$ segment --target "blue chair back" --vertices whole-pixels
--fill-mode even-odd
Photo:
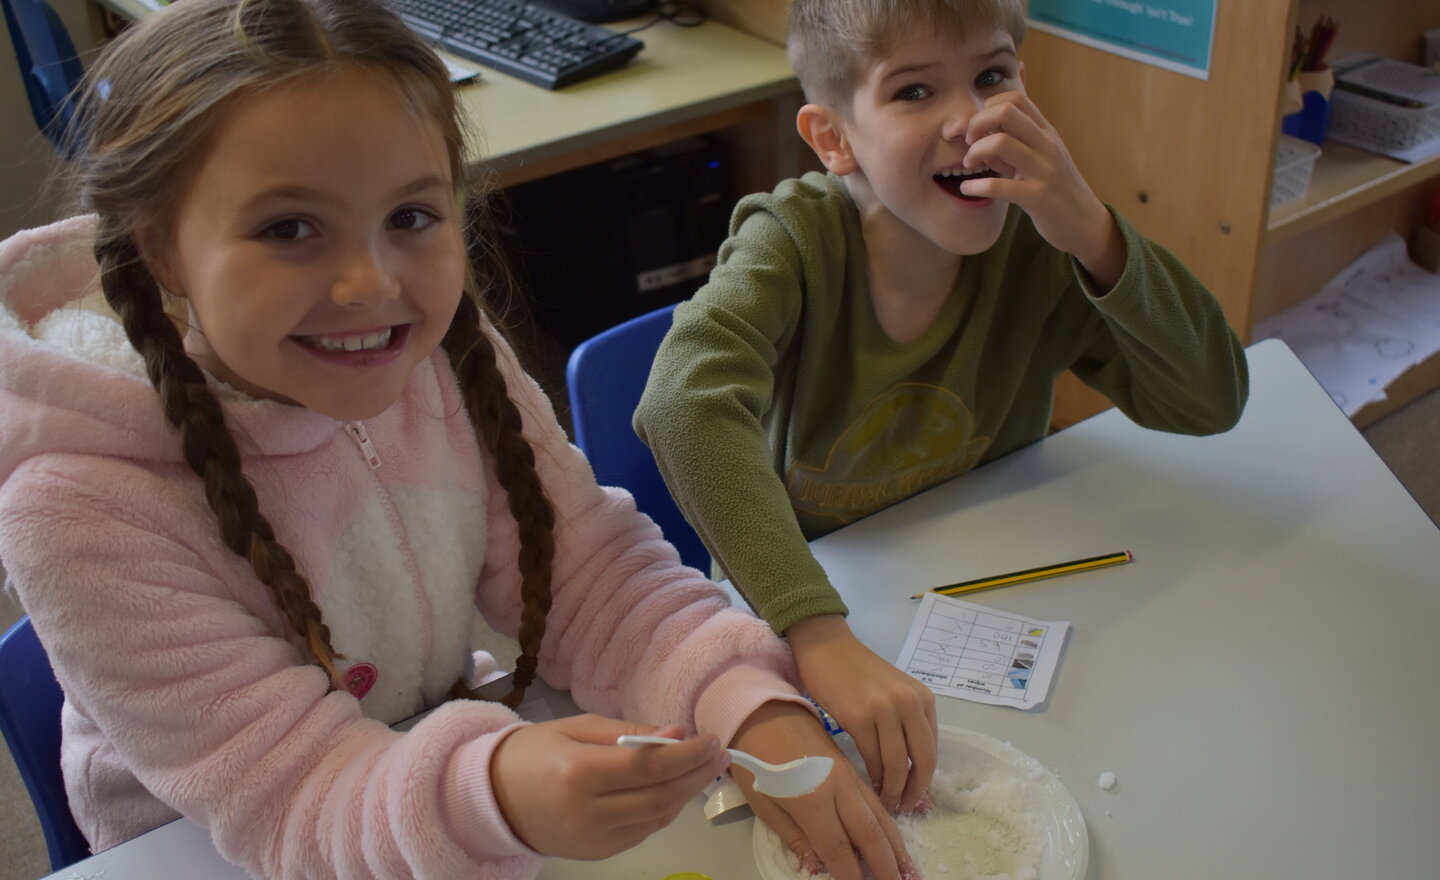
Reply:
[[[36,124],[47,136],[58,151],[64,153],[69,146],[67,136],[72,119],[73,104],[70,95],[83,78],[83,68],[62,20],[46,0],[0,0],[19,64],[21,75]]]
[[[600,484],[622,487],[634,496],[638,508],[658,524],[667,539],[677,548],[684,563],[709,573],[710,555],[673,500],[650,450],[642,443],[632,428],[632,417],[644,389],[656,351],[669,328],[674,305],[669,305],[622,323],[579,344],[569,357],[566,376],[576,445],[586,454]]]
[[[28,617],[22,617],[0,640],[0,726],[39,817],[53,870],[57,871],[91,855],[88,843],[77,827],[69,808],[60,765],[62,691],[54,676],[45,651],[35,634]]]

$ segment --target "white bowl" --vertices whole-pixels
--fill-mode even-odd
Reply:
[[[1024,785],[1027,803],[1043,838],[1038,880],[1079,880],[1084,877],[1088,863],[1088,834],[1078,804],[1056,776],[1039,762],[1006,743],[974,731],[941,725],[938,755],[940,768],[987,776],[994,774],[1019,780]],[[799,861],[768,826],[757,820],[754,824],[753,847],[758,869],[763,880],[795,880],[799,875]],[[855,758],[852,743],[844,750]]]

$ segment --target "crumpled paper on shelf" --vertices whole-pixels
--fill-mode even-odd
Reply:
[[[1400,375],[1440,351],[1440,277],[1409,261],[1404,238],[1393,232],[1353,262],[1309,299],[1254,326],[1254,340],[1277,337],[1285,341],[1348,417],[1370,403],[1386,399],[1385,387]]]

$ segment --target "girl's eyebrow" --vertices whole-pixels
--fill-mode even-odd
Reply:
[[[241,205],[242,210],[252,209],[271,201],[290,201],[311,202],[330,205],[339,205],[343,200],[333,193],[297,184],[282,184],[261,190],[243,201]],[[449,189],[448,179],[440,174],[429,174],[418,178],[393,190],[390,197],[398,200],[434,188]]]

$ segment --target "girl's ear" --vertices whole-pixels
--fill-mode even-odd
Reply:
[[[810,146],[827,170],[839,176],[844,176],[858,171],[858,164],[850,148],[841,124],[842,120],[834,110],[818,104],[805,104],[797,113],[797,131],[804,141]]]

